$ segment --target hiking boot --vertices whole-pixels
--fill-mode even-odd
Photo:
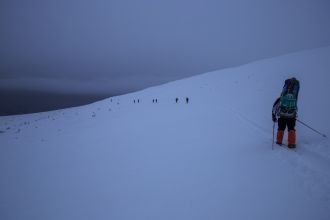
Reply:
[[[283,130],[278,130],[277,133],[276,144],[281,145],[282,145],[283,138],[284,132]]]
[[[288,148],[296,148],[296,145],[294,144],[290,144],[289,143]]]

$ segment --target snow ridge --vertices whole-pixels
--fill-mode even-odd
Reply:
[[[275,145],[272,150],[272,135],[271,107],[281,90],[284,79],[294,76],[300,80],[301,86],[299,97],[299,119],[329,136],[330,86],[330,46],[251,63],[243,66],[208,73],[121,96],[113,97],[89,105],[56,111],[27,115],[0,117],[0,174],[2,178],[0,185],[0,219],[181,219],[325,219],[330,219],[330,146],[329,141],[297,122],[297,148],[293,150]],[[184,100],[189,96],[189,104]],[[157,103],[151,101],[157,98]]]

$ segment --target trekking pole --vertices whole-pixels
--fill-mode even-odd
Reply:
[[[275,126],[275,122],[273,122],[273,133],[272,146],[272,151],[274,147],[274,132]]]
[[[297,119],[296,120],[305,126],[309,128],[315,132],[321,135],[325,138],[327,138],[327,136],[326,135],[321,133],[308,125],[301,121]]]

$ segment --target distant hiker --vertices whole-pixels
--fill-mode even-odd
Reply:
[[[176,103],[178,103],[178,98],[175,99]]]
[[[296,137],[295,128],[297,113],[297,102],[300,85],[298,80],[294,77],[286,80],[282,90],[281,97],[277,98],[273,105],[272,114],[272,119],[274,123],[278,120],[278,128],[276,140],[276,144],[281,145],[286,127],[288,128],[288,148],[296,148]]]
[[[134,98],[134,102],[135,104],[135,100]]]
[[[189,101],[189,98],[187,96],[186,98],[186,102],[188,105]]]
[[[152,102],[154,103],[155,100],[153,98]]]
[[[156,104],[158,101],[156,98],[155,100]]]

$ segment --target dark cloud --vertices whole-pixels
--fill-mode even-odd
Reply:
[[[73,92],[109,94],[122,93],[213,70],[242,64],[252,61],[296,51],[330,44],[330,1],[324,0],[207,0],[169,0],[165,1],[149,0],[59,0],[55,1],[41,0],[0,0],[0,88],[13,88],[46,90],[67,93]]]

